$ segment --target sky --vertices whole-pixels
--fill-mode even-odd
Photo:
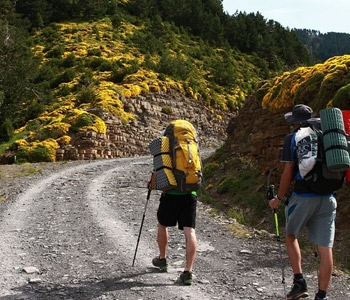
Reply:
[[[267,20],[271,19],[279,23],[284,27],[301,29],[313,29],[325,33],[329,32],[350,33],[350,24],[349,20],[350,4],[350,0],[223,0],[223,10],[232,16],[237,10],[248,13],[255,13],[258,11]]]

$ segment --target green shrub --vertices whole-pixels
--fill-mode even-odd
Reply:
[[[65,51],[65,46],[63,45],[59,45],[55,47],[51,50],[46,53],[45,57],[48,58],[61,58]]]
[[[110,79],[111,81],[115,83],[122,83],[126,75],[133,74],[135,73],[139,70],[139,66],[137,62],[132,60],[130,66],[126,67],[113,67],[112,73]]]
[[[89,60],[88,65],[91,68],[95,70],[98,69],[102,71],[110,71],[113,69],[113,65],[108,61],[100,57],[94,57]]]
[[[38,145],[38,146],[28,153],[28,156],[29,162],[35,163],[36,162],[50,162],[51,160],[51,155],[50,150],[46,147],[42,145]]]
[[[333,102],[333,106],[336,107],[340,108],[344,110],[349,110],[350,108],[350,84],[347,84],[339,89],[334,97]]]
[[[93,71],[92,73],[91,69],[87,69],[81,76],[79,79],[79,85],[86,87],[90,86],[94,81],[93,75]]]
[[[227,178],[223,178],[223,179],[220,183],[217,189],[217,193],[219,194],[223,194],[229,192],[232,188],[235,183],[235,180],[231,177],[225,177]]]
[[[213,177],[216,171],[218,170],[219,164],[215,162],[211,162],[204,165],[203,172],[203,176],[205,179],[209,179]]]
[[[94,124],[94,120],[92,116],[88,114],[84,113],[80,115],[75,122],[71,125],[70,130],[73,132],[78,132],[80,128],[81,128],[85,126],[91,126]]]
[[[99,68],[99,70],[103,72],[108,71],[112,71],[113,67],[111,63],[109,61],[105,60],[103,60],[100,65]]]
[[[67,69],[66,71],[57,77],[53,80],[51,82],[51,87],[54,88],[58,87],[61,83],[67,83],[72,82],[76,75],[76,72],[72,69]]]
[[[41,102],[34,102],[30,104],[30,105],[27,109],[25,116],[26,116],[26,120],[30,120],[34,119],[40,115],[40,114],[44,112],[46,108],[44,104]]]
[[[56,96],[63,96],[61,97],[68,96],[71,92],[71,90],[69,86],[67,85],[69,84],[62,84],[59,90],[57,91]]]
[[[161,110],[161,112],[165,114],[170,115],[173,113],[172,108],[169,106],[163,106]]]
[[[100,49],[88,49],[87,54],[89,56],[101,56],[102,53]]]
[[[231,218],[236,219],[238,223],[243,224],[247,223],[245,221],[245,219],[244,214],[241,209],[235,207],[231,207],[228,212],[228,216]]]
[[[1,124],[0,125],[0,141],[2,142],[6,142],[10,140],[13,137],[14,133],[14,128],[12,122],[9,118],[5,118],[4,122]]]
[[[67,68],[68,68],[72,67],[76,65],[76,58],[74,54],[72,53],[71,53],[64,59],[63,59],[62,63],[62,67]]]
[[[94,91],[91,87],[83,87],[79,92],[76,97],[77,101],[78,106],[79,105],[83,103],[89,103],[96,99],[96,95]]]

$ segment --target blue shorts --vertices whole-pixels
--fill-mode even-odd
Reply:
[[[196,214],[197,200],[197,196],[192,194],[177,195],[166,193],[162,193],[157,213],[158,222],[163,226],[172,227],[178,224],[178,228],[183,231],[183,227],[188,227],[195,228],[196,222]]]
[[[331,195],[327,196],[304,196],[294,195],[289,198],[288,203],[285,208],[286,222],[286,235],[293,235],[298,238],[302,229],[306,226],[308,233],[308,240],[317,245],[333,248],[335,230],[335,223],[337,203],[335,198]]]

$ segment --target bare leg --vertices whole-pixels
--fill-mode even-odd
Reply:
[[[192,271],[197,249],[197,240],[196,236],[195,229],[188,227],[184,227],[184,231],[186,242],[186,265],[184,270],[187,271]]]
[[[160,224],[158,224],[158,228],[157,239],[159,250],[160,256],[158,257],[162,258],[166,258],[167,249],[168,239],[168,231],[167,227]]]
[[[318,250],[320,255],[319,278],[319,289],[325,291],[327,291],[331,279],[333,268],[333,255],[332,248],[320,246],[318,246]]]
[[[301,253],[298,241],[295,237],[294,235],[287,235],[286,238],[286,245],[289,258],[293,272],[293,274],[297,274],[302,273],[301,258]]]

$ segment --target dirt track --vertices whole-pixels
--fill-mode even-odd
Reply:
[[[197,233],[199,245],[194,272],[194,284],[190,287],[182,285],[176,280],[184,265],[184,239],[181,232],[176,229],[170,230],[169,255],[170,271],[162,274],[152,267],[151,260],[158,253],[156,242],[156,214],[159,192],[152,191],[147,211],[134,267],[132,262],[146,201],[147,191],[145,187],[150,174],[151,157],[123,159],[34,165],[32,167],[42,172],[27,176],[20,176],[24,166],[0,166],[0,221],[0,263],[1,267],[0,282],[0,299],[79,299],[83,300],[102,299],[231,299],[284,299],[284,294],[278,248],[273,236],[262,236],[251,230],[247,238],[236,238],[227,227],[233,222],[218,216],[211,216],[209,207],[200,204],[198,210]],[[343,274],[333,277],[328,299],[350,299],[350,278]],[[317,275],[310,260],[310,271],[306,273],[311,300],[316,290]],[[291,275],[284,247],[282,247],[285,266],[286,290],[290,289]]]

